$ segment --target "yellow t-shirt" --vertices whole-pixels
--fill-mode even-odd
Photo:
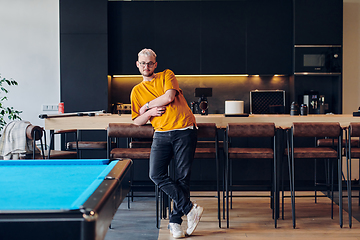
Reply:
[[[180,129],[195,125],[196,125],[196,120],[184,97],[174,73],[170,70],[166,70],[156,74],[154,78],[150,81],[143,81],[135,86],[132,90],[131,95],[131,100],[132,118],[133,120],[140,115],[139,112],[140,108],[148,102],[164,94],[168,89],[175,89],[177,93],[174,101],[167,105],[165,113],[161,116],[155,117],[151,117],[150,121],[156,132],[157,131],[166,131]]]

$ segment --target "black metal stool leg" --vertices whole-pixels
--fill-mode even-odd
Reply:
[[[159,190],[158,186],[155,185],[155,192],[156,208],[156,226],[159,230],[160,226],[160,219],[159,210],[160,212],[159,205]]]

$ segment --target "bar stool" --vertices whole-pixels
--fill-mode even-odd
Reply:
[[[129,139],[134,138],[152,138],[154,131],[152,125],[146,125],[140,126],[132,124],[126,123],[110,123],[107,130],[108,136],[108,158],[112,159],[115,158],[129,158],[133,160],[133,161],[138,160],[148,160],[150,156],[150,152],[151,150],[150,146],[146,147],[137,148],[131,147],[130,149],[129,143]],[[127,138],[127,147],[125,148],[115,147],[117,148],[112,148],[112,138]],[[131,199],[133,196],[133,187],[136,185],[133,185],[133,180],[134,174],[133,169],[131,173],[130,194]],[[130,209],[130,197],[127,203]]]
[[[273,214],[275,229],[277,226],[277,205],[278,200],[277,177],[276,142],[276,129],[274,123],[229,123],[226,130],[224,149],[226,156],[226,169],[225,173],[226,199],[227,228],[229,228],[229,198],[233,198],[229,194],[229,188],[232,192],[232,188],[237,186],[232,186],[231,173],[233,171],[231,161],[238,159],[249,161],[251,159],[267,159],[272,161],[273,170],[271,173],[270,186],[265,186],[270,189],[271,206],[273,210]],[[270,139],[270,146],[260,148],[256,148],[240,146],[235,146],[234,140],[241,138],[254,138],[260,141],[260,138]]]
[[[221,228],[220,203],[220,181],[219,158],[219,144],[216,123],[197,123],[198,128],[197,132],[198,140],[196,148],[194,158],[194,162],[198,159],[203,159],[214,160],[216,173],[216,183],[217,195],[215,196],[217,199],[218,217],[218,222],[219,228]],[[214,196],[196,196],[199,197],[214,197]],[[191,193],[190,196],[194,196]]]
[[[44,129],[39,126],[37,126],[30,124],[26,129],[26,137],[31,140],[32,140],[32,144],[33,148],[32,151],[32,159],[36,159],[36,157],[39,158],[41,156],[42,159],[45,159],[45,152],[42,139]],[[40,155],[38,153],[37,155],[36,146],[36,141],[40,141],[41,150]],[[25,157],[25,158],[29,158],[29,155]]]
[[[77,157],[77,153],[72,151],[67,151],[55,150],[47,149],[46,138],[45,130],[42,127],[30,124],[27,128],[26,130],[26,134],[27,138],[33,141],[33,152],[32,154],[28,154],[23,158],[27,159],[31,159],[29,158],[36,159],[76,159]],[[36,141],[40,141],[41,148],[41,152],[40,153],[36,151]],[[44,143],[42,140],[43,136],[44,138]]]
[[[289,174],[291,198],[292,212],[293,228],[296,228],[295,207],[295,159],[331,159],[338,162],[338,173],[339,195],[339,206],[340,228],[343,224],[342,211],[342,164],[341,150],[342,130],[339,123],[324,122],[324,123],[315,122],[309,123],[298,123],[294,122],[291,128],[290,135],[288,138],[286,151],[288,158]],[[323,138],[327,137],[332,138],[337,138],[339,143],[336,149],[329,147],[294,147],[294,139],[303,137]],[[332,200],[331,207],[331,217],[333,214],[333,193],[330,199]],[[333,176],[331,182],[331,190],[333,191]]]
[[[317,201],[317,186],[322,185],[330,186],[330,167],[329,160],[324,158],[325,162],[325,167],[326,183],[318,183],[317,180],[317,159],[315,159],[314,181],[315,193],[315,204]],[[350,143],[347,142],[347,139],[348,126],[344,127],[342,127],[343,131],[343,136],[347,137],[346,138],[342,140],[342,156],[346,156],[347,150],[347,144],[351,144],[351,147],[359,147],[359,139],[351,139]],[[319,147],[330,147],[334,149],[338,148],[338,139],[332,138],[319,138],[321,139],[316,139],[316,146]],[[360,202],[359,200],[359,204],[360,206]]]
[[[134,162],[138,160],[149,160],[150,156],[151,148],[149,141],[143,142],[141,147],[135,143],[130,139],[152,139],[154,131],[153,127],[149,124],[143,125],[141,126],[128,123],[109,123],[107,130],[108,137],[107,146],[108,159],[119,158],[131,158]],[[112,139],[116,138],[118,139],[123,138],[127,139],[127,147],[125,148],[115,147],[117,148],[112,148]],[[130,191],[128,197],[128,208],[130,208],[130,201],[133,197],[133,189],[136,185],[133,184],[134,172],[134,168],[131,169],[130,176]],[[159,222],[160,218],[159,213],[160,211],[159,206],[158,189],[155,185],[156,209],[156,225],[159,229],[160,225]]]
[[[78,153],[78,158],[82,159],[82,152],[84,151],[103,150],[105,154],[104,153],[104,157],[106,156],[107,146],[107,141],[87,141],[81,140],[81,136],[83,131],[84,130],[74,129],[70,131],[76,132],[76,137],[75,141],[65,141],[66,143],[66,150],[70,150],[77,151]],[[116,148],[116,143],[112,141],[112,148]]]
[[[216,185],[217,193],[215,197],[217,198],[218,218],[218,224],[221,229],[221,217],[220,213],[221,209],[220,204],[221,206],[220,185],[220,177],[219,154],[219,144],[216,123],[197,123],[197,135],[198,139],[195,151],[194,157],[194,161],[201,159],[214,160],[215,166],[216,181]],[[164,201],[160,200],[161,203],[168,202],[168,210],[170,215],[171,209],[170,207],[171,203],[171,199],[166,199],[166,196]],[[139,146],[146,146],[146,142],[139,141],[141,142],[132,142]],[[196,197],[214,197],[214,195],[196,195]],[[170,170],[170,176],[174,176],[174,172]],[[194,193],[190,193],[190,197],[195,197]],[[163,213],[165,213],[166,209],[162,209]],[[196,186],[199,187],[206,187],[204,186]],[[194,166],[192,170],[194,172]],[[155,195],[158,196],[158,194]],[[160,213],[161,216],[161,210]]]
[[[350,200],[348,202],[349,222],[349,226],[351,229],[352,225],[352,200],[351,202],[352,196],[351,175],[351,162],[352,158],[360,159],[360,150],[359,139],[352,139],[355,137],[360,137],[360,123],[354,122],[349,125],[348,133],[346,141],[347,152],[346,156],[347,160],[346,164],[347,168],[347,182],[348,196],[350,196]],[[360,190],[359,190],[358,203],[360,206]],[[352,144],[352,143],[357,141],[358,145]],[[360,167],[359,170],[360,172]]]
[[[79,153],[77,149],[73,150],[68,149],[66,150],[53,150],[52,147],[54,144],[54,139],[55,135],[64,135],[65,137],[65,143],[69,135],[73,135],[76,140],[77,136],[77,133],[75,129],[66,129],[64,130],[54,130],[56,131],[50,133],[50,138],[49,149],[45,152],[48,154],[46,154],[48,159],[54,158],[55,159],[70,159],[70,158],[74,159],[78,159],[79,157]]]

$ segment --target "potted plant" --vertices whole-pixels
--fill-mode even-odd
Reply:
[[[9,91],[4,87],[11,86],[15,86],[19,84],[14,80],[12,79],[9,80],[5,78],[2,78],[0,73],[0,132],[2,132],[3,127],[7,124],[7,120],[6,119],[12,120],[16,120],[17,119],[21,120],[20,115],[23,111],[16,110],[12,107],[10,107],[5,104],[8,99],[6,95]]]

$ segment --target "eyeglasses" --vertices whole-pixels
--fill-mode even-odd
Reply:
[[[147,63],[145,62],[139,62],[139,63],[141,67],[145,67],[146,65],[150,68],[152,68],[153,67],[155,63],[154,63],[151,61]]]

